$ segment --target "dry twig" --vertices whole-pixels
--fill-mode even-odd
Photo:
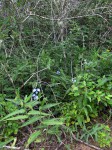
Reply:
[[[104,150],[100,148],[90,144],[85,142],[81,140],[76,138],[76,137],[72,132],[72,136],[74,140],[88,146],[89,147],[90,147],[96,150]]]

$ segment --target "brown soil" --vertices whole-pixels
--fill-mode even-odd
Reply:
[[[73,150],[96,150],[94,149],[89,147],[83,144],[80,144],[80,143],[76,145],[76,148],[75,146]]]

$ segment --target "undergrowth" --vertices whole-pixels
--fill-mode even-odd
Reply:
[[[46,145],[52,145],[53,141],[58,147],[62,142],[67,150],[71,147],[62,141],[68,138],[71,143],[73,140],[73,134],[78,139],[88,143],[92,140],[96,142],[101,147],[110,147],[112,140],[111,134],[112,102],[112,38],[111,36],[112,26],[111,0],[101,0],[92,2],[88,1],[79,1],[73,2],[68,0],[66,1],[54,1],[42,0],[37,2],[32,0],[28,2],[24,0],[4,1],[0,2],[0,71],[0,149],[9,145],[9,147],[18,147],[35,149],[40,145],[44,145],[42,150],[46,149]]]

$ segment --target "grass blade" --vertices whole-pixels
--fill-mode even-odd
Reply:
[[[18,116],[7,119],[8,120],[16,120],[23,119],[27,119],[29,117],[26,115],[18,115]]]
[[[15,115],[25,113],[25,110],[23,109],[19,109],[21,110],[17,110],[9,114],[0,120],[1,121],[6,120],[6,119]]]

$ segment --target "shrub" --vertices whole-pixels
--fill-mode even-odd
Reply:
[[[67,101],[64,105],[63,103],[62,113],[67,119],[67,125],[70,125],[74,120],[74,124],[80,125],[82,128],[83,124],[90,122],[92,118],[96,118],[101,112],[102,111],[106,109],[106,107],[111,107],[112,105],[111,96],[112,98],[111,90],[112,88],[110,88],[112,82],[112,78],[103,76],[102,78],[98,76],[96,76],[90,73],[84,73],[77,75],[75,83],[71,86],[69,93],[68,91],[69,96],[68,103]]]

